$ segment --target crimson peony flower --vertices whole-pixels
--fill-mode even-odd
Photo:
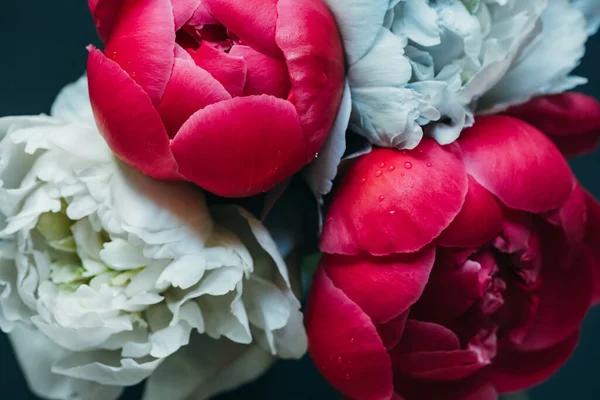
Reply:
[[[352,399],[363,400],[481,400],[496,399],[499,393],[518,391],[542,382],[562,365],[577,344],[580,325],[589,307],[600,299],[600,205],[579,186],[561,152],[543,133],[525,122],[508,116],[483,117],[454,144],[442,147],[429,138],[413,151],[378,149],[352,163],[332,200],[320,245],[325,254],[314,280],[306,319],[310,352],[320,372],[339,390]],[[568,129],[574,132],[572,139],[599,131],[599,108],[592,98],[579,98],[589,109],[597,109],[573,124],[553,125],[554,133],[566,138]],[[575,109],[562,109],[563,119],[582,110],[580,100]],[[540,111],[531,121],[538,122],[553,117]]]
[[[252,195],[267,190],[289,177],[314,158],[325,140],[337,113],[344,86],[344,64],[341,40],[332,16],[320,0],[88,0],[100,36],[105,42],[104,54],[91,46],[88,64],[90,97],[98,126],[112,149],[122,160],[148,175],[162,179],[186,179],[218,195],[237,197]]]

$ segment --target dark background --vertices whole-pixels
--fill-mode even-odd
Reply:
[[[57,93],[64,85],[77,79],[84,72],[87,55],[85,48],[90,42],[99,46],[85,0],[0,0],[0,116],[47,113]],[[582,340],[576,352],[558,374],[545,384],[531,391],[533,400],[556,400],[570,397],[576,400],[600,399],[600,309],[594,309],[589,315],[584,326]],[[339,397],[316,372],[309,359],[305,359],[299,362],[281,361],[261,379],[235,392],[219,397],[218,400],[258,399],[269,400],[339,399]],[[0,332],[0,399],[33,400],[34,396],[29,393],[6,337]],[[576,72],[590,80],[588,85],[578,90],[600,98],[600,78],[596,73],[600,64],[600,36],[589,40],[587,57]],[[580,180],[596,197],[600,197],[600,152],[573,160],[572,165]],[[132,400],[138,399],[141,392],[140,387],[127,390],[124,399]]]

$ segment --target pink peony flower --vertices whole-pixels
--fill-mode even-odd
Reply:
[[[590,306],[600,300],[600,204],[580,187],[559,149],[542,132],[521,120],[506,116],[479,117],[474,127],[464,132],[456,143],[442,147],[429,138],[413,151],[378,149],[356,160],[349,168],[333,198],[324,227],[321,249],[326,253],[315,276],[306,318],[310,352],[317,366],[330,383],[349,398],[359,400],[427,400],[431,399],[474,400],[496,399],[498,394],[522,390],[542,382],[562,365],[577,344],[580,325]],[[560,112],[534,106],[551,100],[538,99],[522,109],[538,109],[538,115],[524,114],[522,118],[547,122],[554,114],[556,123],[545,128],[566,140],[569,129],[573,142],[585,134],[598,136],[600,108],[591,98],[579,97],[577,101],[565,101]],[[583,108],[596,111],[581,114]]]
[[[325,140],[337,113],[344,86],[344,64],[341,40],[332,16],[320,0],[88,0],[100,36],[105,42],[104,54],[91,46],[88,64],[90,96],[97,123],[112,150],[124,161],[148,175],[161,179],[188,180],[218,195],[236,197],[248,196],[266,191],[289,177],[314,158]]]

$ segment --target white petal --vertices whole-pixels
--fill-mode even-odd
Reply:
[[[389,0],[324,0],[324,2],[330,9],[336,20],[344,42],[348,63],[352,64],[362,58],[372,46],[381,27],[389,4]]]
[[[274,358],[270,353],[255,345],[248,346],[235,344],[227,340],[213,340],[201,335],[193,335],[190,344],[168,358],[155,372],[147,382],[143,400],[201,400],[211,398],[220,393],[231,390],[256,379],[272,364]]]
[[[184,289],[190,288],[198,283],[203,276],[206,268],[206,260],[202,254],[185,256],[177,259],[167,266],[157,280],[158,285],[168,284],[173,287]]]
[[[337,174],[338,170],[338,166],[346,149],[346,133],[349,123],[352,106],[350,87],[346,80],[343,98],[335,121],[331,131],[325,143],[319,153],[319,157],[312,161],[304,170],[303,176],[312,191],[320,204],[322,205],[322,198],[331,191],[333,185],[333,181]]]
[[[150,340],[152,347],[150,355],[157,358],[165,358],[189,343],[190,334],[193,328],[188,324],[184,322],[180,322],[180,323],[173,325],[152,333],[150,337]]]
[[[86,124],[90,126],[94,126],[95,122],[89,98],[87,75],[83,75],[79,80],[64,87],[59,94],[52,106],[51,113],[54,117],[70,122],[77,122]]]
[[[59,374],[52,372],[52,366],[69,355],[69,352],[48,340],[40,331],[33,331],[22,328],[18,328],[9,336],[19,362],[22,368],[31,391],[41,398],[61,400],[67,399],[80,400],[117,400],[122,392],[122,387],[101,385],[90,380],[83,380]]]
[[[600,24],[600,3],[596,0],[573,0],[572,2],[573,6],[579,9],[587,20],[587,33],[589,36],[594,35],[597,31]]]
[[[112,269],[122,271],[124,270],[135,269],[146,266],[151,262],[144,256],[141,248],[133,246],[129,242],[115,237],[112,241],[104,243],[103,248],[99,253],[100,259]]]

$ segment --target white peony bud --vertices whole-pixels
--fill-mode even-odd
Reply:
[[[140,174],[116,160],[91,121],[84,80],[66,90],[53,109],[58,116],[0,118],[0,328],[9,334],[33,392],[50,399],[117,399],[122,387],[136,384],[149,377],[146,400],[204,398],[232,388],[261,374],[276,357],[299,358],[307,350],[299,302],[291,291],[290,273],[272,238],[260,222],[243,210],[229,205],[208,210],[201,190],[189,184],[156,181]]]

